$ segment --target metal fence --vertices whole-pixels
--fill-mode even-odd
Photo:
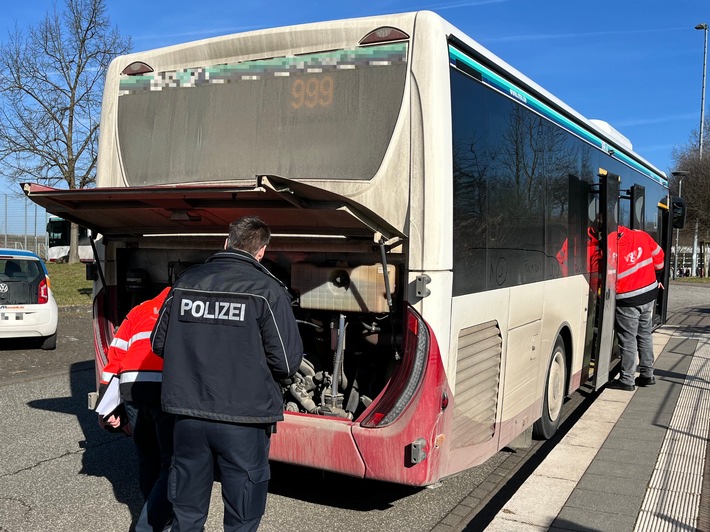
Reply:
[[[0,247],[27,250],[37,253],[42,258],[47,259],[48,240],[46,228],[48,219],[48,215],[44,209],[25,197],[5,193],[0,196]]]

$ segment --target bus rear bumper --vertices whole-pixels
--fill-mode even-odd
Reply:
[[[285,413],[285,420],[278,423],[277,432],[272,435],[269,459],[273,460],[310,467],[362,478],[365,474],[365,464],[358,450],[352,435],[352,422],[345,420],[340,421],[328,418],[299,414]]]

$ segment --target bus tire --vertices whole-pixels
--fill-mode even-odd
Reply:
[[[554,435],[560,423],[562,407],[565,398],[566,370],[566,356],[564,342],[558,337],[547,367],[545,386],[543,392],[543,404],[542,417],[535,422],[533,426],[533,436],[537,439],[549,439]]]
[[[56,349],[57,333],[55,332],[54,334],[47,337],[43,338],[40,348],[43,350],[52,350]]]

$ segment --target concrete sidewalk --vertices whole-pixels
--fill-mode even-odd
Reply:
[[[671,317],[667,324],[654,332],[654,351],[656,355],[656,385],[637,389],[633,392],[606,389],[495,517],[486,530],[493,531],[530,531],[563,530],[588,531],[710,530],[710,488],[710,471],[705,472],[710,412],[710,307],[686,310]]]

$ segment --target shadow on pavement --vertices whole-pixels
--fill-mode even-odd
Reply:
[[[93,361],[72,363],[69,374],[71,390],[71,396],[33,400],[28,403],[29,407],[76,416],[84,438],[76,443],[83,449],[81,474],[106,478],[112,487],[115,499],[129,508],[132,522],[136,521],[142,506],[142,498],[139,490],[137,476],[137,461],[134,446],[130,437],[124,435],[107,432],[98,425],[97,414],[87,409],[87,394],[95,389]]]

